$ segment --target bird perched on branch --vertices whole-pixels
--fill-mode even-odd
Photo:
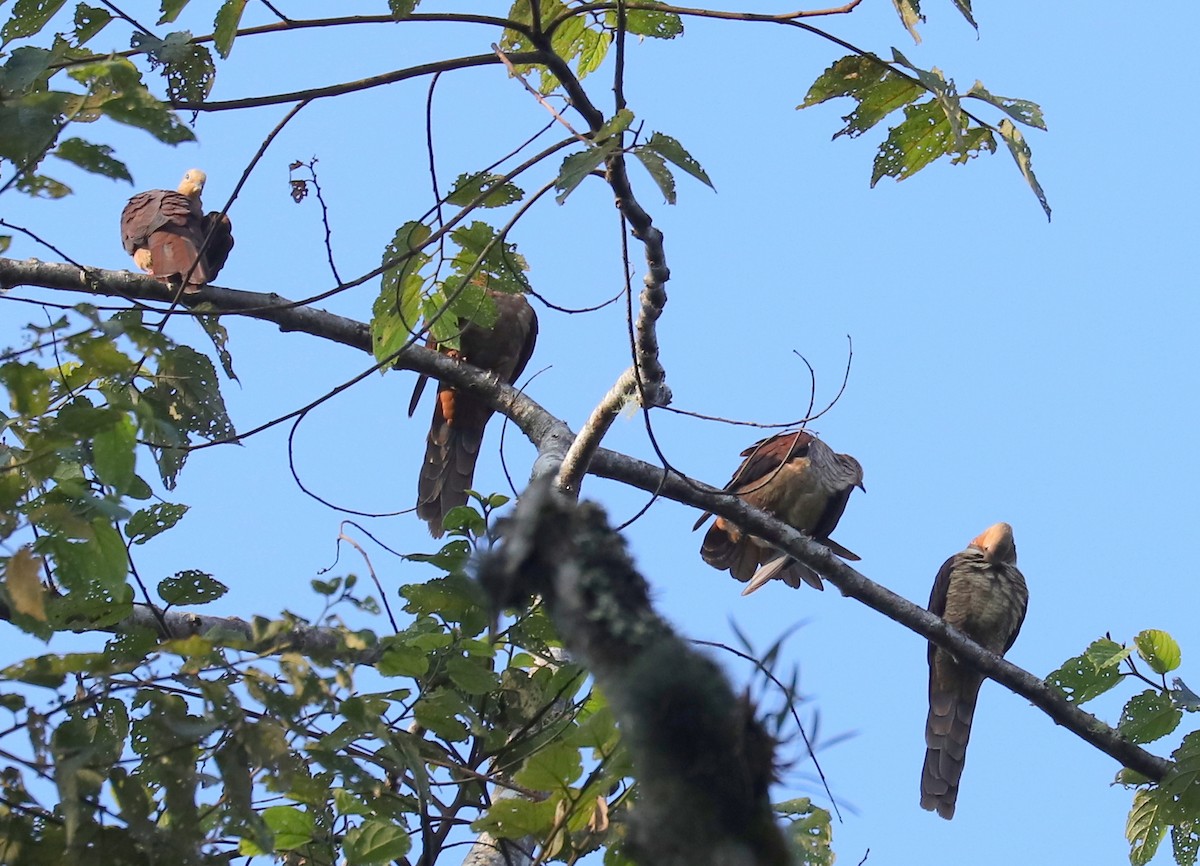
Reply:
[[[823,441],[804,430],[770,436],[741,452],[745,459],[724,489],[800,530],[845,559],[857,561],[860,557],[829,538],[841,517],[854,486],[865,491],[862,466],[850,455],[834,453]],[[745,533],[724,517],[717,517],[705,536],[700,552],[705,562],[743,582],[749,582],[742,595],[749,594],[775,577],[794,587],[802,581],[819,590],[824,588],[819,576],[808,567],[774,548],[767,541]],[[705,512],[692,528],[696,530],[712,515]]]
[[[935,579],[928,610],[944,619],[946,623],[997,655],[1003,655],[1013,644],[1027,611],[1028,593],[1023,576],[1016,566],[1016,549],[1010,524],[996,523],[969,543],[966,549],[949,558],[940,569]],[[976,669],[960,662],[952,653],[931,643],[928,648],[930,704],[925,733],[927,748],[921,779],[921,806],[947,819],[953,818],[977,697],[984,678]]]
[[[424,459],[418,483],[417,516],[427,521],[433,538],[444,534],[443,519],[451,509],[466,504],[486,425],[493,412],[492,408],[440,381]],[[520,376],[533,352],[538,330],[536,313],[523,295],[488,290],[488,294],[496,304],[497,318],[493,328],[467,322],[460,336],[460,350],[442,349],[444,353],[491,373],[500,381],[511,384]],[[408,408],[411,418],[428,377],[420,376]],[[431,348],[440,348],[431,340]]]
[[[203,214],[200,198],[207,176],[198,169],[189,169],[176,191],[158,189],[139,193],[130,199],[121,214],[121,233],[123,246],[141,270],[172,283],[186,279],[185,292],[193,292],[216,278],[234,244],[229,217],[217,212]]]

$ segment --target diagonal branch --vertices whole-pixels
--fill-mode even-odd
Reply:
[[[945,624],[942,619],[866,577],[798,531],[721,490],[627,455],[599,448],[586,470],[591,474],[615,480],[724,517],[815,569],[844,593],[942,647],[1040,708],[1056,722],[1124,765],[1152,779],[1160,781],[1174,764],[1122,738],[1114,729],[1068,701],[1032,674],[993,654]],[[565,424],[524,393],[500,382],[485,372],[417,345],[397,353],[396,366],[443,379],[510,418],[539,449],[534,477],[555,471],[575,437]],[[302,332],[371,353],[369,325],[313,308],[296,306],[280,296],[207,286],[182,300],[188,306],[207,301],[224,314],[243,315],[276,323],[283,331]],[[169,303],[174,292],[156,279],[131,273],[79,268],[70,264],[0,259],[0,290],[23,285]]]

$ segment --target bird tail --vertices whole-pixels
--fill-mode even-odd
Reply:
[[[838,543],[831,539],[827,538],[820,541],[836,555],[848,561],[860,561],[861,557]]]
[[[941,674],[937,687],[931,679],[930,707],[926,725],[927,750],[921,777],[921,807],[936,812],[943,818],[949,820],[954,815],[960,779],[963,771],[973,716],[982,680],[980,676],[959,672],[953,676],[947,676],[947,668],[940,666]]]
[[[151,234],[147,242],[154,275],[161,277],[183,276],[190,273],[188,277],[188,290],[193,290],[209,282],[209,275],[206,261],[202,257],[198,259],[198,247],[192,231],[187,228],[168,225]]]
[[[802,581],[818,591],[823,591],[824,585],[819,575],[806,565],[784,554],[780,554],[757,570],[742,593],[743,597],[755,591],[774,578],[779,578],[792,587],[797,589]]]
[[[705,534],[700,551],[701,556],[706,563],[719,570],[728,570],[733,577],[742,582],[749,580],[758,567],[760,560],[760,548],[753,538],[745,534],[737,527],[719,516]]]
[[[471,488],[476,464],[482,444],[483,432],[491,412],[480,404],[472,402],[448,389],[439,389],[427,442],[426,452],[418,483],[417,516],[427,521],[433,538],[440,538],[444,533],[444,518],[453,508],[467,504],[468,498],[466,491]]]

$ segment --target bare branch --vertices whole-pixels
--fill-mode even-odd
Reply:
[[[501,64],[501,60],[494,54],[485,54],[458,58],[419,65],[359,80],[300,91],[231,100],[198,102],[182,101],[173,101],[169,103],[173,108],[191,111],[224,111],[325,98],[368,89],[436,73],[481,66]],[[531,63],[537,61],[543,56],[535,51],[510,54],[511,61],[518,63]]]

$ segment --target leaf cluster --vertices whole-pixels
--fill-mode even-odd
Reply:
[[[90,305],[79,305],[46,326],[29,326],[29,346],[0,353],[0,380],[7,393],[8,407],[0,414],[0,542],[24,542],[15,557],[0,557],[0,569],[6,578],[2,593],[18,625],[43,637],[60,628],[110,625],[128,616],[134,595],[128,583],[128,544],[142,544],[179,522],[187,506],[151,502],[154,488],[139,472],[138,455],[151,457],[160,484],[171,490],[195,440],[232,442],[237,437],[219,390],[216,372],[209,359],[188,346],[179,345],[144,322],[141,311],[125,311],[104,319]],[[219,324],[209,322],[210,333],[224,334]],[[46,581],[29,579],[44,569]]]
[[[1180,646],[1166,631],[1148,628],[1135,636],[1131,644],[1123,645],[1106,636],[1093,642],[1081,655],[1072,658],[1046,677],[1046,682],[1073,703],[1082,704],[1110,691],[1124,681],[1139,681],[1150,687],[1131,697],[1121,711],[1117,731],[1131,742],[1141,744],[1159,740],[1177,731],[1185,713],[1200,712],[1200,698],[1176,676],[1168,686],[1166,675],[1179,669],[1182,658]],[[1185,734],[1179,747],[1170,754],[1175,766],[1158,785],[1129,769],[1121,769],[1115,781],[1135,790],[1133,805],[1127,821],[1126,835],[1130,845],[1130,862],[1136,866],[1147,863],[1153,857],[1169,829],[1175,860],[1181,866],[1194,866],[1200,849],[1200,730]],[[1154,676],[1142,674],[1134,658],[1144,661]]]

